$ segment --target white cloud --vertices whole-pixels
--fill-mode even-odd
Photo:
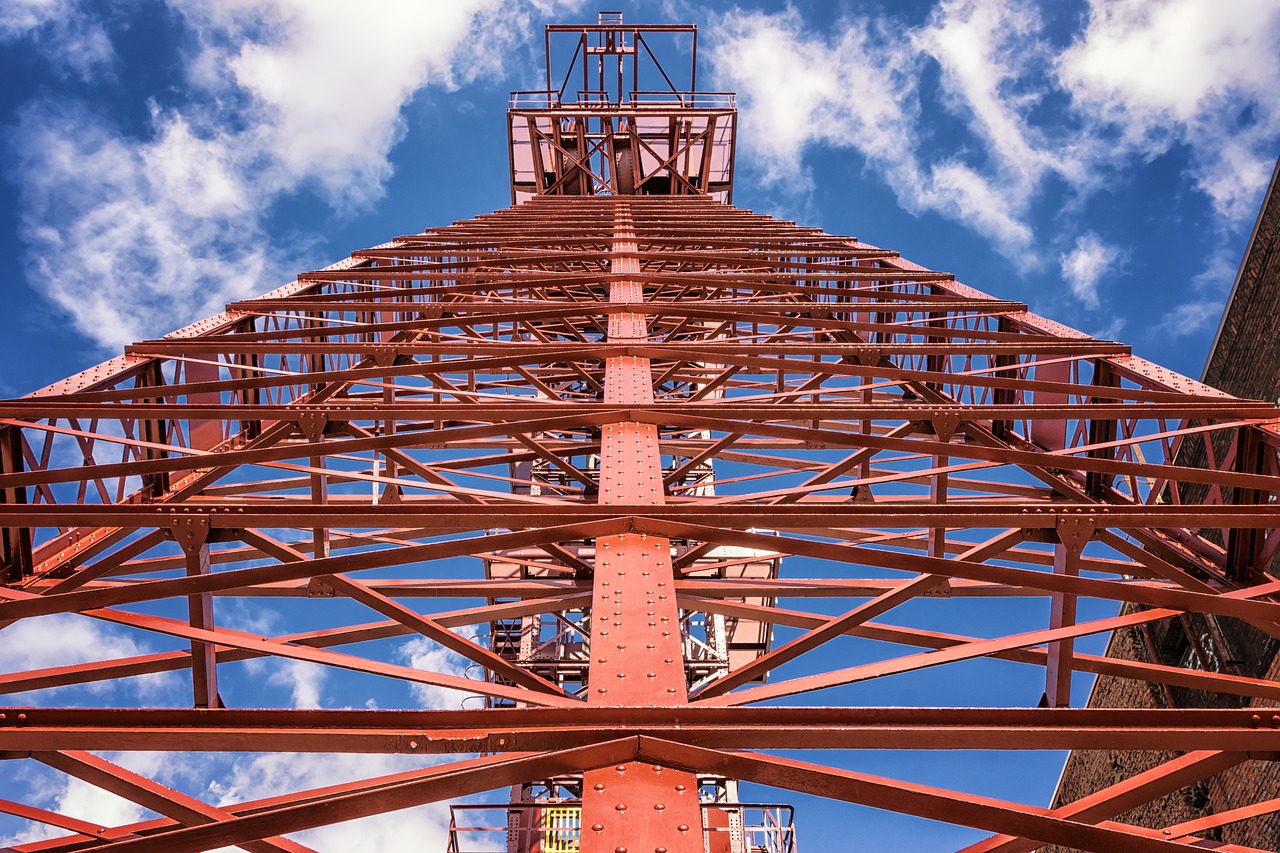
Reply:
[[[71,614],[55,614],[18,620],[0,631],[5,653],[0,658],[0,672],[15,673],[130,657],[149,653],[152,649],[136,641],[126,633],[90,618]],[[83,685],[50,689],[55,690],[83,689],[99,695],[124,686],[151,702],[163,700],[165,693],[176,686],[176,678],[168,674],[155,674],[131,678],[124,682],[90,682]],[[9,704],[41,704],[49,694],[43,690],[20,694],[10,694],[5,701]]]
[[[992,151],[1005,161],[1023,164],[1029,175],[1051,166],[1051,155],[1035,147],[1028,138],[1030,129],[1018,113],[1018,108],[1035,104],[1039,97],[1019,72],[1028,67],[1044,63],[1045,46],[1039,41],[1040,20],[1033,9],[1022,4],[996,4],[979,0],[951,0],[938,5],[926,26],[913,34],[916,46],[938,62],[942,71],[945,97],[957,114],[966,119],[979,136],[989,141]]]
[[[1082,34],[1060,57],[1060,77],[1079,110],[1094,117],[1099,136],[1109,130],[1123,147],[1150,158],[1176,145],[1186,145],[1193,156],[1193,179],[1212,201],[1219,215],[1232,222],[1251,218],[1274,161],[1276,136],[1280,131],[1280,89],[1274,83],[1280,76],[1280,7],[1271,0],[1238,0],[1225,9],[1195,0],[1091,0],[1088,24]]]
[[[1029,267],[1035,259],[1026,253],[1032,248],[1033,232],[1026,219],[1030,188],[1011,185],[1001,186],[971,167],[957,162],[942,162],[931,168],[931,185],[919,191],[919,204],[940,212],[967,225],[990,239],[997,248],[1012,259]]]
[[[802,164],[805,151],[814,146],[856,149],[893,189],[904,208],[913,212],[934,211],[962,222],[992,241],[1000,251],[1026,265],[1036,262],[1029,254],[1034,236],[1027,222],[1030,204],[1046,177],[1056,172],[1078,180],[1084,171],[1075,152],[1050,149],[1023,117],[1043,95],[1026,82],[1049,65],[1047,50],[1038,39],[1039,19],[1026,3],[1000,4],[985,0],[953,0],[940,4],[922,27],[908,30],[894,20],[863,17],[846,20],[832,36],[811,33],[795,8],[776,14],[736,12],[718,20],[710,54],[721,86],[739,91],[745,152],[770,183],[806,193],[813,184]],[[966,124],[984,147],[976,153],[959,146],[938,153],[921,120],[920,78],[929,61],[940,67],[943,104]]]
[[[882,33],[873,31],[874,22],[863,18],[848,22],[836,38],[827,39],[809,32],[798,11],[790,9],[780,14],[738,11],[714,21],[711,57],[720,85],[738,91],[743,132],[741,142],[757,159],[767,181],[808,187],[811,181],[802,169],[804,148],[814,144],[857,147],[870,161],[896,167],[902,149],[911,145],[912,123],[918,110],[913,98],[910,56],[880,47]]]
[[[170,0],[196,47],[188,55],[186,99],[164,108],[153,103],[147,137],[130,137],[80,102],[50,99],[27,105],[18,132],[16,178],[23,196],[22,231],[28,246],[28,279],[69,313],[81,331],[109,348],[164,333],[197,317],[218,312],[226,301],[271,289],[296,268],[300,247],[269,249],[264,221],[270,206],[284,194],[312,188],[343,211],[378,199],[391,172],[390,151],[403,135],[402,108],[423,86],[452,87],[500,69],[499,58],[530,28],[533,9],[549,12],[568,5],[550,0],[507,7],[495,0],[427,4],[411,0],[353,4],[339,0]],[[358,51],[360,61],[340,61]]]
[[[1078,237],[1073,248],[1060,257],[1062,278],[1068,285],[1072,295],[1089,307],[1096,309],[1099,305],[1098,285],[1105,275],[1115,273],[1114,265],[1124,256],[1118,248],[1105,242],[1093,232],[1086,232]]]
[[[1229,15],[1195,0],[1108,0],[1090,3],[1089,23],[1079,40],[1062,54],[1062,76],[1083,91],[1108,101],[1111,109],[1141,110],[1127,119],[1130,131],[1151,132],[1168,119],[1190,123],[1201,115],[1206,104],[1238,94],[1264,99],[1273,85],[1280,58],[1270,51],[1280,27],[1280,8],[1268,0],[1234,0]]]
[[[1192,284],[1196,292],[1224,296],[1232,287],[1241,264],[1241,257],[1232,246],[1223,242],[1217,242],[1213,247],[1208,257],[1203,262],[1203,269],[1193,277]]]
[[[1120,339],[1120,334],[1127,324],[1126,318],[1120,317],[1114,317],[1107,325],[1099,329],[1096,329],[1090,332],[1091,336],[1099,340],[1109,340],[1114,341]]]
[[[28,246],[27,278],[69,314],[82,332],[113,349],[141,337],[158,335],[199,316],[217,313],[228,299],[256,294],[265,275],[284,276],[283,263],[260,247],[263,236],[243,154],[225,133],[203,134],[182,115],[152,111],[154,138],[144,143],[126,138],[83,106],[40,102],[25,109],[18,132],[17,153],[23,204],[23,233]]]
[[[1209,300],[1207,301],[1192,301],[1176,306],[1164,314],[1151,330],[1153,336],[1165,338],[1182,338],[1205,329],[1218,321],[1222,312],[1221,301]]]
[[[56,614],[19,620],[6,627],[1,634],[6,652],[0,659],[0,667],[6,672],[19,672],[136,655],[144,652],[132,639],[106,626],[81,616],[66,614]]]
[[[63,776],[50,783],[52,797],[44,801],[42,807],[58,813],[105,826],[116,826],[138,822],[149,816],[140,806],[123,798],[73,777]],[[0,837],[0,844],[8,846],[31,843],[64,836],[68,833],[63,829],[43,824],[37,824],[10,837]]]
[[[322,697],[324,685],[328,674],[326,668],[320,665],[302,661],[283,661],[279,669],[270,676],[269,681],[272,685],[288,687],[291,695],[291,707],[299,709],[316,709],[322,707]]]
[[[86,79],[113,62],[114,52],[103,25],[88,14],[77,0],[5,0],[0,5],[0,42],[30,39],[43,54],[59,66],[65,66]]]
[[[1035,6],[1026,1],[940,0],[923,23],[914,27],[893,16],[850,16],[827,32],[813,30],[794,7],[775,14],[737,10],[714,21],[709,52],[719,86],[740,93],[743,165],[757,168],[767,183],[804,195],[813,189],[804,156],[816,148],[857,150],[911,212],[933,211],[967,225],[1024,268],[1036,265],[1039,243],[1056,243],[1055,235],[1037,236],[1030,225],[1033,209],[1051,187],[1065,186],[1068,210],[1104,187],[1113,175],[1180,145],[1189,153],[1191,180],[1211,201],[1224,228],[1252,218],[1280,138],[1280,9],[1272,0],[1241,0],[1228,14],[1199,0],[1091,0],[1090,12],[1071,44],[1057,48]],[[933,129],[931,100],[935,99],[968,133]]]
[[[28,793],[27,802],[55,812],[108,827],[130,824],[156,816],[151,812],[124,798],[72,776],[29,762],[24,764],[22,770],[13,774],[15,783],[22,783]],[[171,754],[138,752],[106,755],[106,759],[144,776],[159,778],[178,766]],[[67,830],[43,824],[36,824],[12,836],[0,836],[0,845],[24,844],[65,836]]]
[[[475,674],[476,668],[465,658],[423,637],[415,637],[399,646],[396,655],[407,664],[417,669],[461,677],[468,677]],[[412,683],[410,688],[420,707],[426,709],[457,709],[463,707],[476,707],[476,700],[480,699],[479,695],[427,684]]]
[[[403,133],[401,107],[424,85],[448,88],[499,71],[501,54],[530,26],[529,5],[503,10],[497,0],[459,0],[449,3],[422,3],[415,0],[395,0],[358,4],[333,0],[170,0],[199,39],[200,47],[191,64],[192,80],[207,90],[240,102],[252,126],[244,136],[271,159],[267,180],[289,189],[303,181],[316,181],[333,204],[366,203],[381,196],[383,181],[392,173],[388,155]],[[358,51],[359,61],[340,61]]]
[[[422,757],[393,755],[317,754],[271,754],[237,761],[225,781],[211,784],[209,790],[216,805],[225,806],[242,801],[278,796],[286,792],[300,791],[411,770],[424,765]],[[375,850],[390,853],[417,853],[424,850],[443,850],[447,846],[449,818],[448,803],[435,803],[384,815],[327,826],[292,834],[301,842],[320,850]]]

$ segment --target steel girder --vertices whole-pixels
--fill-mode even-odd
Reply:
[[[1279,683],[1201,648],[1184,660],[1117,658],[1079,647],[1088,638],[1186,620],[1241,620],[1263,636],[1280,637],[1280,582],[1266,571],[1277,560],[1280,432],[1275,407],[1228,396],[898,257],[894,252],[693,196],[539,197],[525,204],[367,249],[334,265],[21,399],[0,402],[0,620],[8,631],[40,616],[89,619],[142,639],[132,655],[85,648],[80,659],[0,675],[0,688],[28,704],[0,709],[0,756],[43,764],[141,804],[161,817],[107,828],[14,801],[0,810],[71,833],[14,850],[305,849],[283,834],[565,773],[584,775],[584,850],[702,850],[696,779],[710,773],[976,828],[992,835],[967,850],[1029,850],[1044,843],[1096,850],[1183,850],[1223,821],[1140,829],[1113,819],[1130,808],[1280,751]],[[964,777],[931,786],[859,771],[856,750],[1102,750],[1160,753],[1153,765],[1080,801],[1051,809],[978,794]],[[402,772],[227,805],[207,804],[91,754],[142,750],[180,753],[309,752],[399,753],[418,764]],[[353,690],[380,680],[486,697],[465,710],[366,710],[237,710],[236,697],[257,697],[251,661],[298,661],[354,673]],[[581,636],[580,680],[567,688],[550,665],[521,665],[496,650],[498,625],[523,618],[559,620]],[[1082,709],[1082,673],[1234,698],[1230,709],[1133,711]],[[59,708],[55,688],[94,688],[102,698],[129,678],[188,672],[191,709]],[[693,674],[713,618],[752,638],[716,672]],[[418,669],[396,653],[405,638],[425,638],[474,668]],[[973,673],[1018,685],[1025,707],[974,707]],[[278,630],[233,628],[235,601],[285,610]],[[894,685],[906,677],[929,697],[903,709]],[[1224,822],[1277,810],[1263,793]],[[1212,462],[1206,469],[1180,464],[1192,446]],[[776,753],[816,749],[810,762]]]

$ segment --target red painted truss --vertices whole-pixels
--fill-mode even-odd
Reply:
[[[68,833],[12,850],[305,850],[289,833],[511,786],[545,794],[499,807],[504,842],[526,850],[736,851],[729,804],[699,797],[727,779],[860,805],[982,830],[967,850],[1183,850],[1219,824],[1277,810],[1269,798],[1223,820],[1143,829],[1113,819],[1137,805],[1280,752],[1280,683],[1194,656],[1180,662],[1105,656],[1088,640],[1179,620],[1243,620],[1263,637],[1280,637],[1280,582],[1264,571],[1276,561],[1280,439],[1274,406],[1235,399],[1035,315],[879,248],[690,195],[550,197],[374,247],[29,396],[0,403],[0,617],[8,632],[36,617],[74,614],[139,639],[137,655],[84,649],[82,662],[5,673],[0,683],[25,706],[0,708],[0,754],[11,768],[35,762],[119,795],[156,814],[142,822],[108,827],[15,801],[0,810]],[[927,784],[859,770],[859,755],[959,749],[1025,753],[1094,749],[1167,753],[1167,758],[1083,800],[1050,808],[980,793],[965,775]],[[226,805],[175,791],[95,753],[181,752],[192,765],[234,752],[403,754],[408,770]],[[340,710],[243,709],[270,662],[303,662],[346,672]],[[1231,698],[1226,707],[1135,711],[1080,708],[1091,675]],[[57,687],[117,698],[132,678],[181,673],[194,708],[59,707]],[[453,696],[440,711],[388,704],[386,686],[415,685]],[[421,669],[396,652],[407,638],[428,641],[464,665]],[[795,849],[790,828],[766,849]],[[283,614],[245,625],[244,612]]]

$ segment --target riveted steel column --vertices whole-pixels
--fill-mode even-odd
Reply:
[[[641,534],[625,534],[598,538],[592,604],[593,619],[589,702],[597,705],[666,706],[687,704],[688,698],[669,539]],[[589,853],[655,853],[700,853],[704,848],[697,779],[694,774],[649,763],[630,762],[585,773],[583,799],[583,850]],[[606,426],[602,437],[599,502],[603,504],[663,504],[662,467],[657,426],[624,421]],[[607,358],[605,369],[605,401],[613,403],[653,403],[651,363],[646,357],[619,356]],[[619,198],[614,207],[613,273],[639,272],[629,202]],[[622,312],[609,315],[609,342],[647,339],[645,314]],[[610,283],[610,302],[636,304],[643,302],[643,285],[624,278]]]

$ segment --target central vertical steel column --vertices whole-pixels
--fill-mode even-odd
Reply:
[[[687,705],[688,693],[669,539],[641,534],[625,534],[598,538],[593,590],[590,704],[623,706]],[[704,848],[697,779],[693,774],[646,763],[631,762],[585,773],[583,797],[583,851],[598,853],[700,853]],[[602,436],[599,501],[603,504],[663,504],[664,498],[658,431],[654,424],[626,422],[606,425]],[[609,302],[639,309],[611,313],[607,329],[610,343],[648,340],[642,283],[625,276],[640,272],[629,200],[615,197]],[[622,404],[653,403],[652,371],[648,357],[616,356],[605,360],[605,402]]]

